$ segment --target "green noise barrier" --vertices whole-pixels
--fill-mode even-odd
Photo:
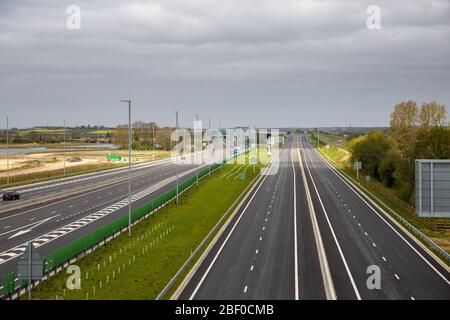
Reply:
[[[49,272],[57,267],[62,265],[66,262],[91,248],[115,234],[128,226],[128,215],[124,215],[109,223],[102,226],[96,230],[87,234],[72,242],[50,253],[46,258],[47,262],[45,268],[45,272]],[[131,223],[135,222],[172,199],[176,196],[176,187],[153,199],[131,212]],[[197,179],[195,175],[185,180],[179,184],[179,193],[183,191],[195,183]],[[198,177],[200,178],[206,175],[211,171],[223,165],[219,163],[203,169],[198,172]]]

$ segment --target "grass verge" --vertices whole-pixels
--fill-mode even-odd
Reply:
[[[450,253],[450,234],[449,230],[436,230],[438,231],[431,230],[420,221],[397,205],[393,201],[383,194],[379,193],[368,185],[363,185],[367,189],[387,206],[398,214],[409,223],[433,241],[438,246],[448,253]],[[330,149],[322,148],[319,152],[328,159],[335,168],[342,173],[346,173],[353,177],[354,181],[357,178],[350,174],[349,174],[348,170],[345,170],[345,165],[340,159],[338,154],[334,152],[330,152]],[[426,246],[433,251],[435,251],[430,246],[412,233],[410,233],[414,236]],[[450,266],[450,262],[444,259],[443,262]],[[390,216],[397,220],[395,216],[392,215],[387,211]],[[367,195],[372,198],[368,193]]]
[[[81,270],[81,290],[66,290],[66,282],[69,276],[64,270],[41,284],[33,290],[33,298],[39,299],[154,299],[228,208],[253,179],[260,170],[246,170],[246,179],[240,180],[240,170],[235,170],[236,165],[225,165],[210,176],[202,180],[198,187],[193,187],[181,195],[179,206],[171,203],[134,227],[131,239],[125,233],[81,259],[77,263]],[[232,169],[234,173],[228,174]]]

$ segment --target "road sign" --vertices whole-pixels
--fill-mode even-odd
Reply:
[[[18,278],[22,280],[27,280],[28,284],[28,290],[29,300],[31,300],[31,282],[34,280],[40,280],[43,276],[43,267],[41,259],[39,254],[36,249],[30,241],[28,245],[19,260],[18,267]]]
[[[110,160],[121,161],[122,157],[119,155],[108,155],[107,154],[106,159]]]
[[[240,175],[240,179],[243,180],[244,180],[246,176],[245,173],[241,173]]]
[[[415,181],[416,213],[422,217],[450,217],[450,160],[415,160]]]
[[[19,279],[24,279],[29,280],[31,276],[31,280],[40,280],[43,275],[43,268],[41,259],[39,254],[36,249],[33,245],[28,245],[19,260],[18,267],[18,275]],[[31,248],[31,255],[30,252],[30,246]],[[30,262],[30,257],[31,259],[31,265]],[[31,270],[31,274],[30,273]]]
[[[354,168],[357,172],[357,180],[359,180],[359,170],[363,169],[362,168],[362,162],[360,162],[356,161],[355,163],[354,161]]]

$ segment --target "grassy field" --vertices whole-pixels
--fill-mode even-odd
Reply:
[[[65,286],[68,275],[63,271],[40,285],[34,290],[33,295],[34,299],[154,299],[224,213],[260,170],[258,165],[255,175],[248,165],[243,165],[225,165],[200,182],[198,187],[193,187],[182,195],[178,206],[172,203],[158,211],[153,215],[134,227],[131,239],[125,233],[87,256],[78,261],[77,265],[81,268],[81,290],[66,290]],[[243,180],[239,179],[240,173],[245,172],[247,177]]]

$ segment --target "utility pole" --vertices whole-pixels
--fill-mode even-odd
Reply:
[[[197,165],[199,161],[198,160],[198,154],[199,150],[195,150],[196,143],[195,138],[196,138],[195,131],[199,129],[198,126],[199,117],[197,113],[196,116],[196,124],[194,126],[194,145],[195,161],[196,159],[195,164]],[[196,168],[196,185],[198,186],[199,179],[198,174],[198,168]]]
[[[129,191],[128,204],[128,234],[130,238],[131,236],[131,158],[132,140],[131,119],[131,100],[120,100],[120,102],[128,103],[128,119],[129,117],[128,126],[128,163],[128,187]]]
[[[97,142],[98,146],[97,147],[99,148],[97,148],[100,155],[100,135],[99,122],[97,122]],[[98,159],[98,172],[100,169],[100,159]]]
[[[178,206],[179,202],[179,184],[178,180],[179,176],[178,159],[179,155],[179,143],[178,120],[178,116],[179,112],[177,111],[175,111],[176,117],[176,153],[177,151],[176,158],[176,203]]]
[[[63,161],[64,163],[64,167],[63,172],[64,178],[66,175],[66,122],[64,119],[64,134],[63,132],[64,148],[63,155],[64,159]]]
[[[318,133],[317,142],[318,150],[320,150],[320,144],[319,139],[320,141],[319,136],[320,138],[320,132],[318,127],[317,132]]]
[[[7,152],[6,156],[7,166],[7,185],[9,185],[10,176],[9,175],[9,116],[6,116],[6,125],[7,129],[6,132]]]
[[[152,148],[154,152],[155,150],[155,124],[153,121],[152,126]]]

